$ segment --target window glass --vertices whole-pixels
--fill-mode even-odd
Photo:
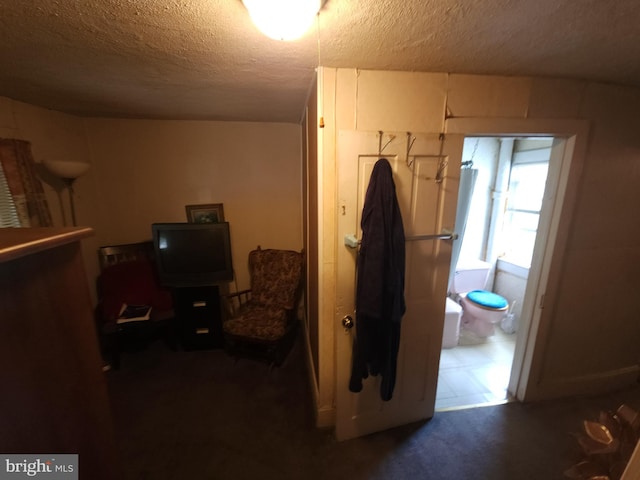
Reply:
[[[512,166],[509,185],[509,194],[503,228],[504,237],[506,248],[504,256],[508,261],[527,268],[530,267],[543,198],[548,168],[548,162],[544,163],[528,163],[516,164]]]

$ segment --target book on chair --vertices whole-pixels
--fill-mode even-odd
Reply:
[[[124,323],[149,320],[152,307],[149,305],[130,305],[123,303],[118,317],[116,323],[120,324]]]

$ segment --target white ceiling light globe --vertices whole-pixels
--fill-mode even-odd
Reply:
[[[254,23],[264,34],[273,39],[280,40],[294,40],[301,37],[312,26],[314,18],[321,6],[321,0],[242,0]]]

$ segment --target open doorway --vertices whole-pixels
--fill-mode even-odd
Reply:
[[[456,229],[460,236],[452,260],[452,278],[446,314],[435,407],[439,410],[502,403],[509,400],[508,388],[519,333],[526,332],[520,324],[542,206],[553,142],[552,137],[466,137],[464,144]],[[467,295],[463,290],[472,288],[489,291],[505,300],[504,309],[493,315],[493,324],[479,328],[469,323],[469,313],[462,318],[461,299]],[[471,275],[471,283],[455,282],[454,277],[458,279]]]
[[[575,198],[589,123],[583,121],[451,118],[447,120],[445,136],[425,133],[341,131],[338,137],[337,236],[345,241],[344,247],[335,250],[336,286],[336,306],[334,319],[336,327],[336,438],[344,440],[434,416],[445,312],[452,246],[449,239],[422,241],[421,235],[445,234],[455,230],[457,197],[465,138],[494,136],[519,137],[554,137],[548,174],[525,298],[514,353],[508,389],[519,401],[540,400],[546,393],[539,389],[552,310],[544,305],[553,306],[557,287],[557,269],[563,257],[570,225],[570,210]],[[404,393],[387,402],[381,400],[375,376],[357,396],[348,390],[353,342],[351,330],[345,330],[345,322],[354,310],[355,260],[352,238],[358,227],[359,199],[363,199],[370,165],[381,156],[381,143],[394,172],[397,196],[404,206],[403,221],[420,240],[407,242],[406,246],[411,248],[405,280],[405,298],[410,300],[403,320],[396,390]],[[445,168],[441,183],[436,179]]]

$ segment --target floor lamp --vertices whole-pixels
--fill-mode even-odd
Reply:
[[[69,193],[69,198],[72,221],[73,226],[76,226],[76,222],[73,185],[76,179],[85,174],[89,170],[90,164],[83,162],[68,161],[48,160],[43,161],[45,167],[53,174],[61,179],[64,183]]]

